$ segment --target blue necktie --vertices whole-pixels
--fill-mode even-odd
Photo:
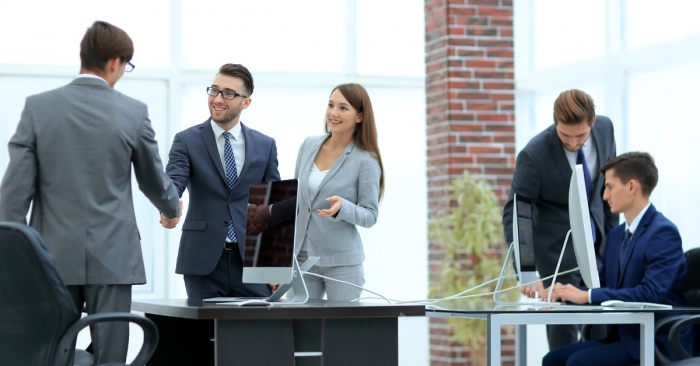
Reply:
[[[592,196],[592,182],[590,173],[583,150],[582,148],[578,150],[577,154],[576,165],[581,164],[583,168],[584,178],[585,183],[588,202],[590,208],[590,204]],[[597,241],[596,240],[596,233],[595,224],[592,215],[590,217],[592,232],[593,242]]]
[[[629,245],[631,241],[631,234],[629,230],[626,230],[625,233],[620,249],[620,270],[622,274],[622,269],[627,259],[627,253]]]
[[[227,184],[230,190],[232,191],[237,179],[237,173],[235,160],[232,148],[229,139],[231,135],[228,131],[223,133],[224,139],[224,155],[226,167],[226,172]],[[228,233],[227,235],[230,240],[234,242],[238,242],[237,241],[232,219],[228,228]]]

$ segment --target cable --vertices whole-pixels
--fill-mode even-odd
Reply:
[[[315,273],[304,271],[301,274],[313,276],[349,285],[378,296],[389,304],[424,304],[429,305],[443,301],[465,299],[483,296],[492,296],[493,294],[500,293],[523,287],[528,286],[562,275],[570,273],[578,270],[578,267],[575,268],[533,281],[496,291],[471,295],[463,295],[465,294],[478,289],[498,280],[499,279],[491,279],[481,284],[461,292],[457,294],[442,298],[434,299],[429,299],[402,301],[394,299],[389,299],[382,295],[357,285],[344,281],[325,276]],[[362,297],[352,300],[352,302],[357,302],[366,299],[378,299],[373,297]],[[513,277],[516,275],[510,275],[505,278]]]
[[[369,290],[360,286],[344,281],[325,276],[315,273],[304,271],[300,272],[304,275],[309,275],[341,283],[349,285],[360,289],[376,295],[388,302],[386,303],[392,304],[392,302],[388,299],[380,294]],[[352,300],[352,302],[355,302],[363,298],[360,298]]]

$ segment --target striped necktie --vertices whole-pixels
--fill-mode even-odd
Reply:
[[[228,131],[223,133],[224,139],[224,156],[226,167],[226,172],[227,184],[230,190],[232,190],[237,180],[237,173],[235,159],[229,139],[231,135]],[[228,229],[227,237],[233,242],[237,242],[237,240],[233,224],[233,220],[231,220]]]

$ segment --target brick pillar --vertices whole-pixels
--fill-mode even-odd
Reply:
[[[465,169],[490,183],[497,197],[504,203],[508,193],[515,162],[513,44],[513,15],[512,0],[426,0],[426,64],[428,209],[430,221],[444,204],[446,187],[452,179],[460,177]],[[466,365],[470,352],[466,347],[454,344],[450,339],[451,331],[448,325],[439,319],[432,318],[430,323],[431,365]],[[430,282],[435,281],[441,272],[442,249],[431,241],[429,245],[429,268]],[[514,336],[503,334],[503,360],[513,360]]]

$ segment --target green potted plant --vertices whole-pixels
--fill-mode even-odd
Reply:
[[[429,236],[443,249],[442,272],[437,282],[431,283],[430,298],[442,298],[456,294],[497,278],[500,274],[508,247],[504,245],[501,217],[501,207],[489,184],[483,180],[475,178],[466,170],[461,177],[452,181],[448,187],[449,191],[446,197],[445,208],[439,212],[429,225]],[[485,321],[480,319],[448,318],[447,321],[453,329],[452,340],[469,347],[473,365],[485,364],[486,360],[487,330]],[[512,290],[501,294],[501,299],[508,301],[516,301],[520,292]],[[491,293],[497,284],[494,282],[468,294]],[[511,277],[504,284],[503,289],[516,285],[516,281]],[[485,295],[475,300],[490,300],[492,295]],[[509,274],[514,271],[509,263]]]

